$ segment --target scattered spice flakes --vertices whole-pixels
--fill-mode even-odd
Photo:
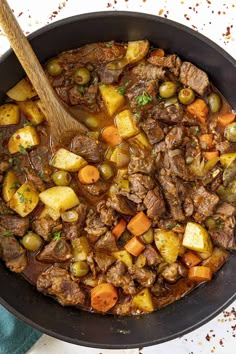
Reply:
[[[208,342],[209,341],[211,340],[211,337],[208,333],[205,338]]]
[[[111,3],[107,3],[107,8],[113,7],[112,6],[112,4]]]
[[[64,0],[66,1],[62,1],[58,6],[57,10],[53,11],[49,17],[50,21],[51,20],[55,19],[61,10],[65,7],[68,0]]]
[[[20,12],[17,16],[18,17],[20,17],[23,13],[24,12]]]
[[[161,8],[158,13],[159,16],[161,16],[164,12],[163,8],[162,10]]]
[[[184,16],[186,20],[190,20],[190,17],[186,14],[184,14]]]
[[[220,339],[219,343],[223,348],[224,346],[223,339]]]

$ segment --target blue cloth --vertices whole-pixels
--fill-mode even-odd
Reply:
[[[39,338],[42,334],[24,323],[20,321],[0,305],[0,354],[25,354]]]

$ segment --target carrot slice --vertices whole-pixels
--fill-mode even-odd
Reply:
[[[113,307],[116,303],[118,299],[118,294],[117,290],[112,284],[108,283],[101,283],[93,288],[91,291],[91,304],[92,308],[100,312],[106,312]]]
[[[119,134],[118,129],[113,125],[111,125],[104,128],[101,134],[102,135],[102,139],[110,145],[113,146],[119,145],[122,141],[122,137]]]
[[[202,261],[201,257],[194,253],[195,252],[189,251],[184,254],[182,258],[182,262],[186,264],[185,265],[189,268],[193,267],[197,265]]]
[[[213,159],[214,158],[219,156],[219,151],[207,151],[204,153],[204,157],[207,158],[205,159],[209,161]]]
[[[126,243],[124,247],[128,252],[134,256],[138,256],[145,248],[145,246],[138,238],[134,236],[133,238]]]
[[[79,181],[83,184],[90,184],[94,183],[100,178],[100,174],[98,169],[94,166],[91,165],[87,165],[81,169],[78,173],[78,177]]]
[[[206,123],[209,110],[207,105],[205,101],[202,99],[197,98],[193,103],[189,104],[186,108],[187,111],[194,116],[200,121],[200,123],[204,124]]]
[[[111,231],[112,233],[116,238],[116,239],[120,239],[119,238],[125,230],[126,228],[127,223],[126,222],[124,219],[120,219],[119,221],[114,227]]]
[[[231,113],[223,113],[225,114],[220,114],[218,117],[218,121],[221,126],[224,127],[231,123],[235,120],[235,114]]]
[[[127,226],[128,230],[134,235],[137,236],[141,235],[149,229],[151,225],[151,222],[145,214],[141,211],[135,215],[129,222]]]
[[[201,147],[203,150],[207,150],[213,148],[214,144],[213,143],[213,134],[204,134],[200,136],[200,141]]]
[[[211,280],[212,276],[212,271],[209,267],[201,266],[196,266],[191,268],[190,267],[188,274],[188,278],[197,282],[207,281]]]

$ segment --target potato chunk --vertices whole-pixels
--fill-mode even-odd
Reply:
[[[200,252],[208,253],[212,253],[212,245],[210,237],[206,229],[199,224],[194,222],[188,222],[186,226],[186,227],[183,239],[183,246],[189,249]]]
[[[133,116],[130,110],[126,109],[118,114],[116,117],[116,123],[118,130],[119,134],[122,138],[126,139],[138,134],[139,132],[139,130],[136,124],[135,118]]]
[[[143,132],[140,132],[129,140],[133,144],[137,145],[137,146],[142,148],[151,150],[152,148],[151,143],[150,145],[149,141],[146,136]]]
[[[40,139],[36,129],[34,127],[30,126],[26,126],[24,127],[19,129],[13,133],[8,142],[8,149],[11,154],[24,151],[26,149],[31,148],[34,146],[39,145],[40,141]]]
[[[22,102],[18,102],[20,109],[29,120],[32,124],[37,125],[41,123],[45,120],[45,116],[41,110],[40,111],[39,103],[38,105],[39,100],[34,101],[30,100]]]
[[[5,202],[9,202],[11,198],[12,198],[19,186],[18,185],[18,180],[16,175],[14,171],[13,170],[9,170],[11,171],[8,171],[3,180],[2,195]]]
[[[137,62],[141,60],[147,55],[149,48],[150,45],[148,40],[142,40],[138,41],[134,41],[128,42],[128,46],[125,58],[126,58],[129,64],[132,64]]]
[[[152,298],[148,288],[145,288],[138,293],[138,294],[133,297],[132,304],[134,307],[139,309],[143,312],[150,312],[154,311],[154,307],[152,302]]]
[[[15,104],[11,103],[7,103],[0,106],[0,125],[4,125],[2,126],[9,125],[19,124],[20,114],[19,107]]]
[[[236,152],[231,152],[233,153],[227,153],[223,154],[220,156],[220,160],[221,164],[225,167],[229,166],[234,159],[236,159]]]
[[[127,267],[132,266],[133,263],[131,254],[125,250],[121,250],[121,251],[114,252],[112,253],[115,258],[123,262]]]
[[[215,247],[213,250],[212,255],[207,259],[202,262],[202,265],[206,267],[209,267],[212,271],[214,273],[220,269],[222,265],[226,262],[230,255],[230,253],[224,249],[222,248]]]
[[[89,244],[87,238],[84,236],[80,236],[82,237],[76,238],[71,241],[73,250],[73,255],[74,261],[84,261],[86,260],[90,250]]]
[[[7,92],[7,96],[16,101],[25,101],[32,98],[33,97],[37,96],[37,94],[30,82],[25,79],[23,79],[20,81],[13,87]]]
[[[118,92],[116,87],[112,85],[100,85],[99,88],[101,95],[109,115],[111,116],[125,103],[125,99],[123,95],[122,95]]]
[[[60,217],[60,212],[57,210],[53,208],[51,208],[47,206],[45,206],[39,216],[40,220],[41,218],[45,218],[49,217],[55,221],[57,221]]]
[[[86,165],[87,165],[87,162],[81,157],[63,148],[60,148],[53,157],[50,162],[50,166],[51,165],[59,169],[71,172],[75,172]]]
[[[80,203],[78,198],[73,189],[67,186],[55,186],[50,188],[49,188],[39,194],[39,197],[42,202],[47,206],[53,209],[60,211],[64,211],[72,208],[76,206]]]
[[[31,183],[26,182],[18,189],[17,190],[11,199],[9,203],[9,207],[12,209],[22,217],[26,216],[34,210],[37,205],[39,201],[39,196],[37,191],[36,191]]]
[[[179,252],[181,243],[179,237],[176,233],[172,231],[168,231],[160,229],[158,229],[154,231],[154,238],[156,246],[159,251],[161,255],[167,263],[174,263],[177,259]]]

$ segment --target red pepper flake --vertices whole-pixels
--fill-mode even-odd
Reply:
[[[160,9],[158,13],[159,17],[160,16],[163,14],[164,10],[162,9]]]
[[[204,338],[208,341],[210,341],[211,337],[208,333],[207,336]]]
[[[221,11],[218,11],[218,15],[222,14],[221,13]]]
[[[207,0],[206,0],[208,4],[211,4],[211,1]]]
[[[24,12],[20,12],[17,17],[20,17],[23,13]]]
[[[224,344],[222,339],[220,339],[219,343],[223,348],[224,346]]]
[[[184,14],[184,16],[186,20],[190,20],[190,19],[187,14]]]
[[[107,8],[113,7],[112,6],[112,4],[111,3],[107,3]]]

